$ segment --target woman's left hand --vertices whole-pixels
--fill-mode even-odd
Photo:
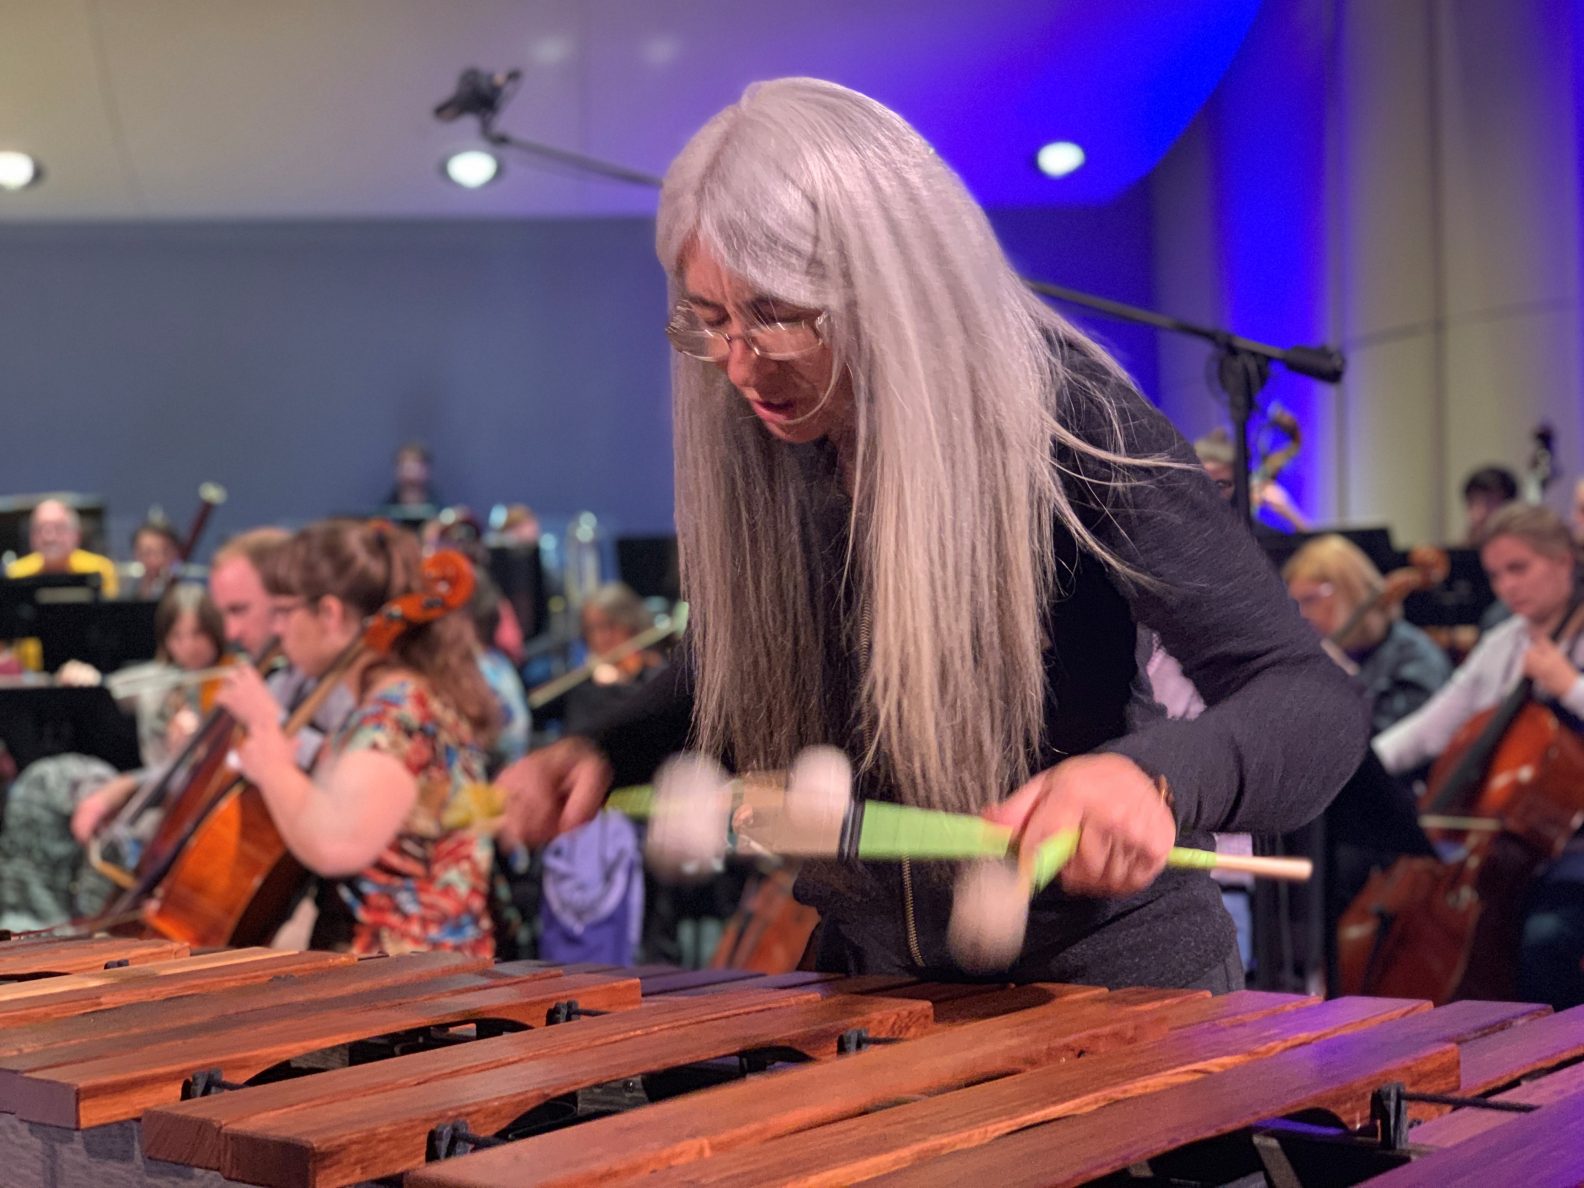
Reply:
[[[1531,642],[1524,656],[1523,671],[1540,689],[1558,700],[1568,694],[1577,682],[1580,674],[1559,647],[1546,634],[1537,632],[1531,634]]]
[[[987,811],[985,816],[1020,833],[1020,848],[1031,850],[1062,829],[1079,829],[1078,848],[1061,872],[1060,883],[1071,894],[1123,897],[1145,888],[1159,876],[1176,838],[1176,821],[1155,783],[1132,761],[1115,753],[1073,757],[1039,774],[1002,803]]]
[[[256,670],[251,665],[237,665],[225,678],[216,700],[244,729],[244,737],[236,746],[234,753],[242,774],[256,784],[283,765],[295,769],[295,752],[280,725],[280,707]]]

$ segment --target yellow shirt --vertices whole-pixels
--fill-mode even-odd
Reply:
[[[98,574],[101,578],[101,596],[105,598],[115,598],[118,592],[118,581],[115,563],[109,558],[76,548],[69,556],[67,571],[74,574]],[[35,552],[20,558],[7,569],[6,576],[10,578],[23,578],[37,576],[42,572],[43,562],[41,554]]]

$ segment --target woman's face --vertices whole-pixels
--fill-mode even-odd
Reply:
[[[288,662],[306,676],[318,677],[327,672],[335,660],[358,634],[359,624],[339,599],[331,597],[308,600],[300,596],[273,596],[271,602],[274,628]]]
[[[173,624],[164,641],[165,651],[174,665],[186,671],[197,671],[214,665],[219,659],[218,651],[210,637],[202,630],[197,614],[189,611],[179,615]]]
[[[756,355],[741,334],[757,325],[772,322],[789,322],[817,316],[820,311],[789,306],[753,291],[742,279],[727,271],[703,247],[695,245],[684,259],[682,274],[685,300],[705,327],[731,336],[729,354],[719,365],[766,429],[779,440],[800,445],[841,433],[850,422],[852,406],[851,377],[845,372],[833,378],[834,360],[832,349],[824,343],[809,353],[792,359],[774,360]]]
[[[1516,614],[1532,624],[1541,624],[1565,610],[1574,585],[1574,564],[1571,558],[1551,556],[1540,552],[1523,539],[1503,534],[1488,541],[1481,550],[1481,558],[1495,595]]]
[[[1289,593],[1297,604],[1301,613],[1321,637],[1331,637],[1343,626],[1352,608],[1344,605],[1343,599],[1332,583],[1308,578],[1296,578],[1288,583]]]

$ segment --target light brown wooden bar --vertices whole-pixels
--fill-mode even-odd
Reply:
[[[283,975],[325,970],[356,963],[350,954],[323,952],[297,953],[260,949],[215,952],[153,964],[131,966],[92,974],[67,975],[0,986],[0,1028],[8,1029],[139,1002],[161,1001],[186,995],[214,993],[234,987],[264,982]]]
[[[1237,1027],[1316,1005],[1314,999],[1243,991],[1218,998],[1143,990],[1128,990],[1092,996],[1057,997],[1019,1012],[955,1027],[894,1047],[862,1052],[831,1065],[789,1069],[472,1155],[416,1173],[407,1182],[415,1188],[473,1188],[526,1181],[555,1186],[594,1185],[692,1162],[714,1152],[744,1149],[918,1095],[942,1093],[1077,1057],[1087,1061],[1108,1053],[1156,1050],[1172,1025],[1197,1027],[1206,1034],[1232,1030],[1231,1046],[1246,1038]]]
[[[421,1167],[429,1129],[453,1119],[465,1119],[471,1131],[491,1134],[534,1106],[575,1090],[642,1073],[765,1048],[786,1048],[816,1057],[835,1057],[837,1036],[859,1027],[877,1037],[917,1035],[929,1027],[931,1012],[927,1003],[874,996],[840,996],[656,1033],[543,1062],[527,1062],[446,1080],[442,1085],[403,1088],[324,1107],[302,1117],[243,1123],[227,1131],[222,1173],[281,1188],[350,1184]]]
[[[654,1184],[769,1184],[786,1182],[848,1184],[967,1148],[978,1147],[1004,1135],[1118,1103],[1138,1106],[1141,1118],[1149,1101],[1181,1085],[1189,1096],[1223,1095],[1228,1070],[1284,1051],[1315,1051],[1326,1037],[1354,1031],[1374,1032],[1377,1026],[1423,1008],[1423,1004],[1404,1000],[1342,999],[1207,1034],[1193,1027],[1160,1041],[1024,1073],[825,1126],[657,1174]],[[1455,1077],[1455,1052],[1449,1064]],[[1415,1056],[1426,1045],[1415,1043]],[[1215,1084],[1195,1084],[1210,1077]]]
[[[1529,1074],[1584,1056],[1584,1007],[1576,1007],[1563,1012],[1535,1019],[1521,1027],[1508,1028],[1462,1045],[1462,1095],[1475,1095],[1512,1083]]]
[[[134,964],[162,961],[189,955],[190,949],[184,942],[103,937],[86,937],[66,940],[38,940],[22,939],[0,942],[0,980],[85,972],[103,969],[109,963],[123,961]]]
[[[195,1071],[218,1066],[228,1080],[241,1081],[292,1058],[329,1047],[406,1030],[483,1019],[497,1019],[541,1025],[551,1004],[571,998],[600,1009],[628,1009],[639,1001],[638,982],[599,975],[576,975],[562,978],[497,979],[493,985],[450,993],[424,993],[422,997],[373,1006],[352,1006],[341,1000],[243,1016],[226,1025],[130,1046],[112,1042],[103,1056],[74,1047],[70,1064],[51,1052],[33,1054],[25,1071],[0,1071],[0,1107],[23,1119],[63,1127],[85,1127],[135,1117],[152,1105],[179,1100],[182,1082]]]
[[[328,1102],[359,1100],[370,1095],[413,1086],[432,1086],[458,1075],[483,1072],[522,1061],[551,1059],[633,1039],[656,1032],[820,1000],[813,991],[790,989],[644,1000],[636,1008],[609,1015],[576,1019],[564,1024],[324,1072],[251,1088],[245,1093],[225,1093],[150,1110],[143,1117],[143,1148],[150,1157],[218,1170],[222,1162],[222,1134],[230,1126],[316,1110]]]
[[[489,963],[483,959],[448,953],[427,953],[360,961],[354,965],[285,976],[267,983],[239,988],[226,994],[195,994],[168,1001],[134,1003],[29,1026],[10,1027],[0,1032],[0,1067],[19,1067],[14,1058],[42,1048],[61,1050],[84,1041],[126,1039],[134,1034],[195,1027],[209,1021],[304,1002],[320,1002],[351,995],[411,994],[411,987],[422,982],[434,986],[440,978],[456,978],[455,986],[472,985],[488,975]]]
[[[1452,1093],[1461,1082],[1457,1044],[1534,1017],[1537,1008],[1493,1003],[1463,1002],[1378,1023],[1364,1030],[1290,1048],[1216,1072],[1212,1080],[1198,1079],[1113,1103],[1080,1117],[1065,1117],[943,1154],[931,1139],[937,1157],[921,1158],[918,1148],[894,1147],[887,1158],[897,1170],[888,1171],[882,1161],[866,1153],[863,1168],[843,1182],[864,1179],[887,1185],[960,1185],[991,1175],[998,1188],[1077,1184],[1141,1163],[1190,1142],[1228,1133],[1267,1118],[1306,1109],[1326,1109],[1351,1128],[1367,1119],[1370,1094],[1384,1082],[1401,1081],[1413,1092]],[[819,1136],[806,1135],[814,1150]]]

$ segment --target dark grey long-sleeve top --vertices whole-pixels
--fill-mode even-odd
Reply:
[[[1035,771],[1090,751],[1116,751],[1170,784],[1182,844],[1209,844],[1209,831],[1285,832],[1317,817],[1361,760],[1368,733],[1367,704],[1323,652],[1255,543],[1196,463],[1191,450],[1162,414],[1125,383],[1110,381],[1103,387],[1120,420],[1127,455],[1169,458],[1183,466],[1134,469],[1131,483],[1116,483],[1107,465],[1063,446],[1054,451],[1069,496],[1084,522],[1109,549],[1148,580],[1121,580],[1058,528],[1052,537],[1064,578],[1047,615],[1046,728]],[[1146,890],[1120,901],[1074,897],[1053,886],[1034,900],[1024,952],[1010,973],[1017,980],[1055,980],[1107,985],[1189,986],[1203,983],[1234,951],[1233,929],[1213,881],[1202,873],[1169,871]],[[950,879],[915,866],[906,874],[896,865],[860,864],[839,869],[820,863],[806,868],[797,893],[821,911],[820,965],[849,972],[906,972],[936,978],[965,976],[952,962],[944,940],[950,908]],[[616,765],[618,784],[646,779],[664,755],[683,746],[689,722],[691,676],[684,658],[621,715],[592,733]],[[1152,628],[1203,696],[1208,709],[1194,721],[1159,719],[1130,732],[1126,713],[1137,672],[1135,645],[1139,626]],[[1106,411],[1099,399],[1075,400],[1062,411],[1068,427],[1089,442],[1106,441]],[[834,500],[828,522],[816,526],[839,547],[846,529],[843,504]],[[815,447],[809,448],[811,481],[835,481],[833,463]],[[1078,348],[1069,348],[1069,367],[1097,368]],[[852,658],[836,658],[838,669],[857,675]],[[891,796],[887,788],[864,788],[864,795]]]

